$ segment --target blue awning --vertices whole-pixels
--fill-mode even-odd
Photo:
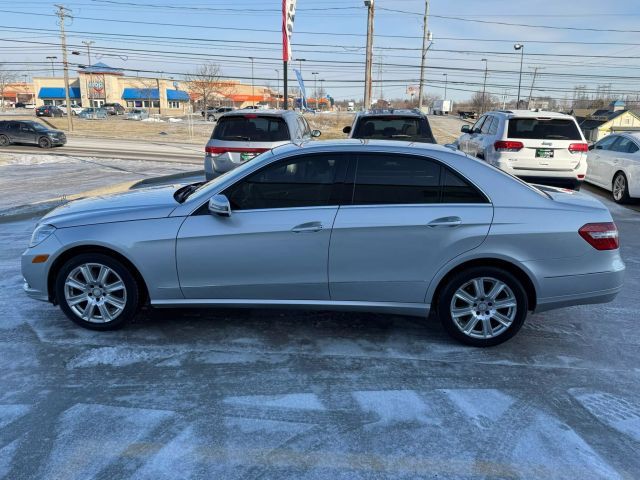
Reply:
[[[125,100],[158,100],[159,96],[158,89],[136,88],[126,88],[123,90],[122,99]]]
[[[38,94],[38,98],[43,99],[66,99],[64,87],[41,87]],[[81,99],[80,87],[69,87],[69,95],[71,99]]]
[[[187,92],[179,90],[173,90],[167,89],[167,100],[170,101],[189,101],[189,96]]]

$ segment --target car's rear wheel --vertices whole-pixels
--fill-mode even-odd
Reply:
[[[211,122],[215,121],[215,117],[213,115],[209,115],[208,117],[207,115],[207,121]]]
[[[0,147],[4,147],[9,145],[10,143],[10,139],[5,135],[0,135]]]
[[[53,145],[52,144],[51,140],[45,137],[41,137],[38,141],[38,145],[40,148],[47,149],[51,147]]]
[[[526,292],[521,282],[513,275],[505,270],[494,267],[473,267],[453,275],[442,288],[437,302],[437,312],[444,329],[456,340],[472,346],[485,347],[497,345],[513,337],[522,326],[527,315],[528,305]]]
[[[621,204],[626,203],[630,201],[630,197],[628,187],[628,182],[626,176],[623,172],[617,172],[613,179],[612,186],[612,193],[613,197],[616,202]]]
[[[83,327],[94,330],[111,330],[123,327],[135,316],[139,309],[140,294],[138,285],[135,278],[128,268],[114,258],[103,254],[93,253],[79,255],[67,261],[60,270],[56,278],[56,298],[63,312],[74,322]]]

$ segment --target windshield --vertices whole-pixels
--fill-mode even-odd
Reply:
[[[581,134],[575,121],[571,119],[553,119],[531,118],[511,118],[508,124],[508,138],[527,139],[546,139],[569,140],[582,140]]]
[[[405,117],[395,116],[372,116],[363,118],[357,123],[353,138],[368,139],[391,139],[422,142],[435,143],[432,135],[429,130],[425,131],[421,128],[421,118],[410,116]]]
[[[32,122],[24,122],[27,124],[32,127],[36,130],[40,131],[44,131],[48,130],[48,128],[36,122],[30,121]]]
[[[270,142],[277,142],[290,140],[289,128],[283,118],[272,116],[262,116],[254,114],[247,115],[235,115],[220,118],[213,132],[211,138],[216,140],[237,141]]]

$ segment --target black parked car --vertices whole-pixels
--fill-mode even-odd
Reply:
[[[37,117],[63,117],[64,113],[61,109],[55,106],[50,105],[40,106],[40,107],[36,108],[35,112]]]
[[[344,127],[343,132],[349,134],[349,138],[366,139],[376,139],[397,140],[428,143],[437,143],[433,135],[426,115],[417,110],[373,110],[357,113],[352,125]]]
[[[0,147],[8,146],[13,143],[26,144],[35,144],[42,148],[49,148],[53,146],[61,146],[65,144],[67,140],[65,134],[61,131],[50,129],[43,125],[35,121],[12,121],[0,121]]]
[[[106,103],[101,107],[106,110],[108,115],[123,115],[126,111],[126,110],[121,104],[117,103]]]

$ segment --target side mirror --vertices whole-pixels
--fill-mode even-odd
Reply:
[[[320,130],[312,130],[311,135],[313,137],[320,137],[322,133]]]
[[[603,148],[603,146],[601,145],[596,145],[593,147],[597,150],[602,150]]]
[[[470,125],[466,124],[461,127],[461,132],[465,133],[469,133],[471,132],[471,128]]]
[[[344,132],[342,133],[349,134],[351,131],[352,127],[350,126],[345,126],[342,131]]]
[[[231,216],[231,209],[230,204],[228,199],[225,195],[221,194],[217,194],[210,199],[208,203],[208,209],[209,213],[213,215],[213,214],[227,217]]]
[[[594,144],[590,144],[588,147],[589,152],[590,151],[594,149],[595,147],[595,145]]]

